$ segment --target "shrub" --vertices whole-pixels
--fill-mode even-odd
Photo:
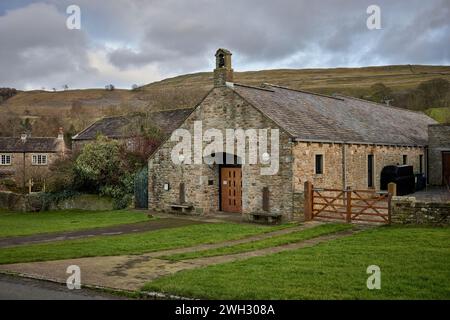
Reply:
[[[13,189],[17,188],[17,184],[14,179],[7,178],[0,181],[0,185],[1,185],[5,187],[8,189]]]
[[[75,173],[78,179],[79,179],[80,187],[88,190],[98,192],[102,186],[117,185],[120,181],[121,176],[123,175],[123,167],[120,155],[120,147],[119,142],[107,138],[103,136],[99,136],[96,141],[90,143],[85,146],[75,162]]]
[[[51,207],[53,205],[58,205],[61,201],[72,198],[73,197],[79,195],[79,193],[75,191],[71,190],[65,190],[58,192],[54,192],[40,193],[39,195],[42,206],[41,210],[44,211],[48,211]]]
[[[47,191],[51,193],[59,192],[63,190],[72,190],[76,189],[75,182],[75,178],[74,165],[72,159],[68,158],[66,159],[56,160],[50,167],[50,173],[47,179]]]
[[[85,146],[75,162],[75,172],[77,179],[80,183],[78,189],[85,191],[98,193],[103,196],[108,196],[112,198],[116,209],[122,209],[127,207],[131,202],[134,191],[134,180],[137,169],[133,157],[129,157],[123,146],[117,141],[108,139],[100,135],[97,140]]]

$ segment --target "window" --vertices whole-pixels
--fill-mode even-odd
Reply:
[[[319,155],[321,154],[315,156],[315,173],[318,174],[323,174],[323,155]]]
[[[423,161],[424,157],[423,155],[419,155],[419,165],[420,169],[419,173],[421,174],[425,173],[423,171]]]
[[[368,171],[367,170],[368,178],[368,186],[369,188],[373,188],[374,186],[374,155],[368,155],[367,167]]]
[[[403,165],[407,165],[408,160],[408,156],[407,155],[403,155]]]
[[[32,164],[35,165],[47,165],[47,155],[38,154],[36,155],[32,155]]]
[[[1,156],[0,154],[0,165],[11,165],[11,155],[2,154]]]

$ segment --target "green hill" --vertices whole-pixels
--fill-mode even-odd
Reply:
[[[25,126],[32,126],[34,136],[52,136],[56,134],[58,127],[62,126],[71,134],[78,132],[94,121],[104,116],[124,114],[132,112],[153,111],[167,109],[194,107],[212,87],[213,74],[206,72],[180,76],[149,84],[136,90],[121,90],[107,91],[102,89],[73,90],[60,92],[30,91],[20,92],[0,104],[0,136],[18,135]],[[447,121],[450,96],[446,83],[450,83],[450,66],[406,66],[366,67],[360,68],[308,69],[293,70],[289,69],[240,72],[235,72],[235,81],[243,84],[258,85],[264,82],[327,94],[338,93],[376,101],[385,99],[392,100],[392,105],[423,111],[433,108],[443,108],[441,112],[431,110],[427,113],[442,122]]]

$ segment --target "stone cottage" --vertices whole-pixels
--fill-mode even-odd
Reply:
[[[446,185],[450,187],[450,124],[443,124],[441,125],[437,124],[429,126],[429,143],[428,147],[429,171],[429,183],[432,185]]]
[[[14,180],[17,186],[25,187],[26,182],[30,179],[39,179],[44,178],[49,171],[49,166],[58,159],[64,158],[70,151],[64,141],[64,135],[62,127],[56,137],[32,137],[31,134],[23,134],[19,137],[0,137],[0,181],[5,179]]]
[[[271,212],[287,218],[300,213],[302,195],[305,181],[311,181],[317,187],[337,188],[380,189],[380,171],[387,165],[407,164],[413,166],[416,173],[426,171],[426,147],[428,140],[427,126],[436,122],[424,114],[344,96],[329,96],[268,84],[255,87],[233,83],[232,54],[227,50],[219,49],[216,54],[216,68],[214,72],[214,87],[176,131],[149,159],[149,209],[162,211],[187,210],[197,214],[224,212],[247,215],[260,212]],[[227,136],[233,129],[245,134],[243,139],[235,132],[221,152],[209,146],[218,139],[220,145],[223,137]],[[189,133],[194,137],[192,143],[185,142],[180,148],[181,137]],[[257,149],[257,162],[250,160],[252,146]],[[185,149],[194,145],[193,156]],[[270,167],[276,169],[271,173],[262,173]],[[244,159],[238,150],[248,151]],[[229,142],[236,144],[229,148]]]

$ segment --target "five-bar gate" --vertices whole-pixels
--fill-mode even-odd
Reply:
[[[349,223],[356,222],[384,223],[391,224],[391,200],[392,194],[388,192],[376,192],[373,190],[354,190],[350,188],[344,189],[336,189],[316,188],[308,181],[305,185],[305,220],[321,219],[344,220]]]

